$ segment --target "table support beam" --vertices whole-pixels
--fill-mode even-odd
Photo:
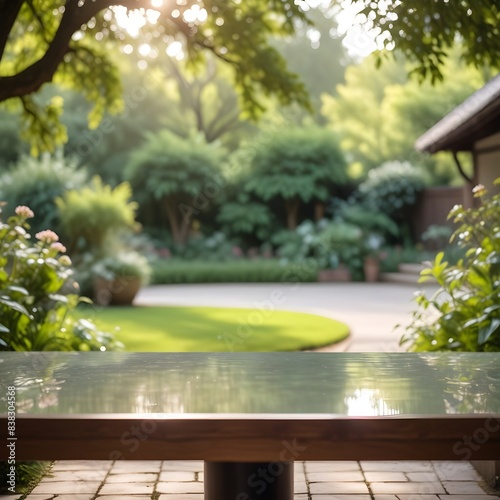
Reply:
[[[294,466],[293,462],[205,462],[204,471],[204,487],[205,495],[204,500],[293,500],[294,484],[293,476]]]

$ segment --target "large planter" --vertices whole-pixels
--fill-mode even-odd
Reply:
[[[131,305],[134,299],[141,287],[141,280],[139,277],[127,276],[116,277],[114,280],[107,280],[103,278],[96,277],[94,281],[94,300],[96,304],[105,306],[108,305]]]
[[[326,269],[319,271],[318,276],[318,282],[348,282],[352,281],[351,272],[346,267],[342,266],[336,269]]]
[[[378,282],[380,277],[380,264],[379,260],[375,257],[366,257],[364,260],[364,274],[366,282]]]

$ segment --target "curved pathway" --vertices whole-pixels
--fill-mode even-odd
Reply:
[[[381,283],[303,283],[299,284],[285,283],[272,283],[270,284],[202,284],[180,285],[159,285],[143,288],[134,303],[144,305],[209,306],[220,307],[242,307],[266,310],[266,314],[278,309],[313,313],[336,319],[345,323],[351,328],[350,338],[331,349],[364,352],[400,350],[398,343],[403,331],[393,329],[398,324],[407,325],[410,320],[410,315],[417,305],[412,300],[418,287],[405,284]],[[425,285],[426,294],[431,294],[438,288],[434,285]]]

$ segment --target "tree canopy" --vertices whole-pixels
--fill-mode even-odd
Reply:
[[[218,170],[220,160],[218,151],[213,147],[199,140],[183,140],[165,129],[155,134],[149,134],[145,143],[132,154],[126,172],[138,200],[144,207],[153,201],[166,215],[175,244],[181,246],[187,242],[193,217],[209,207],[220,193],[224,182]]]
[[[315,128],[296,128],[298,129],[279,130],[273,134],[268,135],[261,143],[254,146],[256,151],[251,163],[251,171],[252,175],[246,186],[246,191],[256,194],[260,199],[266,201],[276,198],[283,200],[286,211],[288,229],[295,229],[298,223],[299,210],[301,202],[317,201],[324,202],[337,186],[347,184],[346,163],[342,152],[336,138],[331,132]]]
[[[420,84],[407,76],[408,61],[401,57],[388,61],[377,71],[373,72],[373,55],[346,69],[345,83],[336,87],[336,95],[324,94],[322,112],[332,130],[340,136],[342,146],[348,158],[352,175],[362,177],[371,169],[389,161],[403,159],[425,167],[431,175],[432,183],[437,185],[461,181],[453,160],[446,154],[432,156],[416,153],[413,148],[416,139],[455,107],[483,85],[488,78],[487,74],[461,63],[455,51],[442,69],[445,79],[433,85],[428,81]]]
[[[360,0],[362,5],[361,16],[367,27],[373,27],[378,33],[379,46],[386,48],[395,48],[415,64],[413,69],[422,79],[429,78],[433,81],[443,79],[443,68],[452,48],[459,42],[463,60],[468,64],[478,67],[485,65],[500,70],[500,5],[497,0],[422,0],[414,1]]]
[[[259,93],[276,95],[283,104],[295,101],[308,106],[307,92],[296,75],[287,70],[285,60],[269,42],[269,35],[284,35],[294,33],[294,20],[301,19],[307,22],[304,14],[293,0],[258,0],[251,2],[236,0],[204,0],[202,4],[163,2],[155,0],[0,0],[0,102],[15,99],[22,104],[25,135],[38,141],[37,147],[48,149],[66,140],[65,130],[60,121],[62,102],[57,97],[43,104],[31,96],[46,83],[53,81],[83,93],[94,105],[89,117],[89,126],[97,126],[105,111],[118,112],[123,106],[118,68],[111,56],[110,47],[114,44],[129,52],[140,42],[144,59],[179,47],[193,66],[202,61],[204,52],[210,52],[233,68],[233,81],[242,98],[245,111],[254,116],[263,108]],[[133,38],[120,21],[124,14],[119,7],[137,11],[146,20],[137,39]],[[141,24],[136,19],[135,28]]]
[[[94,105],[89,114],[89,126],[95,129],[106,111],[117,112],[124,108],[117,51],[129,54],[135,51],[139,56],[139,69],[144,69],[155,59],[160,61],[164,52],[181,56],[189,66],[196,67],[208,51],[227,64],[232,73],[232,80],[241,98],[244,113],[256,117],[262,111],[269,95],[275,95],[281,104],[297,102],[309,108],[309,101],[305,87],[287,65],[273,42],[275,37],[291,35],[299,28],[303,31],[313,13],[307,0],[200,0],[196,2],[148,0],[0,0],[0,102],[21,109],[21,134],[32,142],[34,152],[52,148],[67,141],[67,132],[60,119],[63,102],[58,95],[43,101],[37,90],[51,81],[81,93]],[[423,78],[442,79],[444,64],[458,40],[465,63],[500,68],[500,5],[494,0],[420,0],[413,2],[378,0],[358,0],[362,7],[360,20],[377,35],[379,47],[394,48],[414,63],[413,70]],[[328,31],[321,18],[316,32],[305,30],[310,38]],[[341,8],[356,3],[352,0],[330,0]],[[378,60],[391,52],[381,51]],[[316,91],[312,82],[308,82],[309,90]],[[146,76],[142,86],[149,89]],[[330,16],[333,32],[336,23]]]

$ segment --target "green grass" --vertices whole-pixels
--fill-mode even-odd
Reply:
[[[117,307],[96,310],[89,314],[85,314],[104,330],[114,332],[119,340],[125,344],[126,350],[132,352],[195,351],[288,351],[308,349],[335,343],[347,337],[349,332],[347,325],[331,319],[310,314],[281,311],[262,311],[254,309],[198,307]]]

